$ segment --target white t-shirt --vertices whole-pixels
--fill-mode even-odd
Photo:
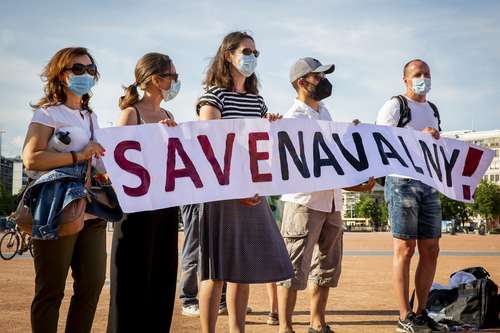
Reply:
[[[428,102],[416,102],[405,96],[403,97],[408,101],[408,106],[411,111],[411,121],[403,127],[420,131],[427,127],[438,129],[438,119],[435,117],[434,112]],[[378,114],[376,122],[377,125],[382,125],[397,126],[400,118],[400,107],[399,100],[395,98],[389,100],[383,105]]]
[[[76,127],[82,130],[75,136],[71,137],[72,141],[70,146],[76,148],[71,150],[79,151],[84,148],[88,143],[91,137],[89,115],[92,116],[94,131],[99,128],[97,116],[94,112],[89,112],[85,110],[80,111],[71,109],[63,104],[52,106],[45,108],[40,108],[34,111],[31,121],[31,123],[38,123],[50,127],[54,129],[54,133],[60,128]],[[41,176],[44,172],[28,170],[27,171],[28,176],[35,179]],[[102,164],[98,162],[97,168],[102,170]],[[93,163],[95,166],[95,158]]]
[[[341,211],[342,207],[342,197],[341,190],[324,190],[310,193],[301,193],[285,194],[281,196],[281,201],[296,203],[307,207],[314,210],[325,212],[332,212],[332,203],[334,203],[335,211]],[[296,118],[332,121],[332,118],[328,110],[323,103],[319,102],[319,111],[316,111],[300,100],[296,99],[293,105],[284,116],[284,118]]]
[[[53,128],[55,133],[59,128],[72,127],[79,127],[84,131],[85,135],[78,138],[79,142],[74,142],[74,144],[81,148],[77,150],[81,150],[89,141],[91,136],[90,127],[89,114],[91,114],[93,123],[94,131],[99,128],[97,116],[94,112],[89,112],[85,110],[80,111],[71,109],[63,104],[59,104],[59,105],[42,108],[35,110],[31,121],[33,123],[38,123]]]

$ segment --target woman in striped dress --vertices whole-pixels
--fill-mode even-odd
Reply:
[[[250,198],[202,203],[200,214],[200,313],[202,332],[209,333],[215,332],[220,297],[224,280],[228,282],[227,301],[229,317],[229,328],[231,333],[244,332],[249,290],[249,284],[275,282],[291,278],[294,273],[282,238],[275,222],[270,208],[265,199],[257,196]],[[197,112],[200,120],[253,118],[266,118],[272,121],[281,118],[276,115],[268,114],[264,100],[258,93],[258,82],[255,74],[256,60],[259,54],[256,49],[254,39],[248,34],[241,32],[232,32],[225,37],[209,67],[205,81],[206,92],[200,97],[197,106]]]

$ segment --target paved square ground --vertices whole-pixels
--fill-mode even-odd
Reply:
[[[339,288],[332,290],[328,304],[328,320],[336,332],[393,332],[397,313],[391,282],[391,236],[387,233],[345,233],[344,259],[342,275]],[[0,333],[18,332],[29,332],[29,310],[34,287],[34,272],[31,257],[25,256],[8,261],[0,261]],[[436,282],[445,283],[451,272],[470,266],[484,266],[492,275],[492,279],[500,286],[500,235],[479,236],[462,234],[457,236],[444,235],[441,244],[441,251],[436,278]],[[277,332],[276,328],[265,324],[266,316],[269,310],[264,285],[253,285],[250,289],[250,305],[255,312],[247,316],[247,332]],[[294,320],[297,333],[307,331],[309,309],[307,293],[302,291],[298,298]],[[199,319],[181,316],[180,311],[180,304],[177,299],[173,323],[172,332],[199,332]],[[109,301],[109,284],[107,283],[102,292],[93,328],[93,332],[105,332]],[[71,278],[68,277],[67,288],[60,315],[60,331],[64,330],[64,320],[66,315],[72,288]],[[227,316],[219,316],[217,332],[227,332]],[[179,247],[182,246],[183,234],[180,233]],[[108,250],[110,245],[110,234],[108,234]],[[416,259],[411,270],[414,272]],[[488,331],[500,332],[500,329]]]

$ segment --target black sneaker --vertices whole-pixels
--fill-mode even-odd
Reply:
[[[431,330],[428,326],[426,321],[422,320],[422,318],[418,318],[413,312],[409,312],[404,320],[400,319],[398,321],[396,331],[400,332],[411,333],[431,333]]]
[[[428,327],[430,328],[432,332],[448,332],[449,330],[447,325],[441,324],[437,322],[430,317],[428,315],[427,310],[423,310],[423,312],[416,317],[426,322]]]
[[[309,326],[308,333],[336,333],[332,330],[331,330],[330,326],[326,325],[326,326],[321,329],[322,330],[317,330]]]

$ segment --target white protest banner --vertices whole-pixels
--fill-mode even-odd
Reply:
[[[174,127],[156,124],[99,129],[96,133],[97,139],[106,148],[106,155],[102,158],[123,210],[129,212],[158,209],[186,204],[250,197],[254,195],[273,195],[298,192],[307,192],[352,186],[365,181],[371,176],[401,175],[417,179],[435,188],[450,198],[470,202],[475,189],[494,156],[493,150],[467,144],[458,140],[446,139],[435,140],[430,135],[408,129],[364,124],[356,126],[352,124],[310,120],[286,119],[274,122],[263,119],[247,119],[186,122]]]

